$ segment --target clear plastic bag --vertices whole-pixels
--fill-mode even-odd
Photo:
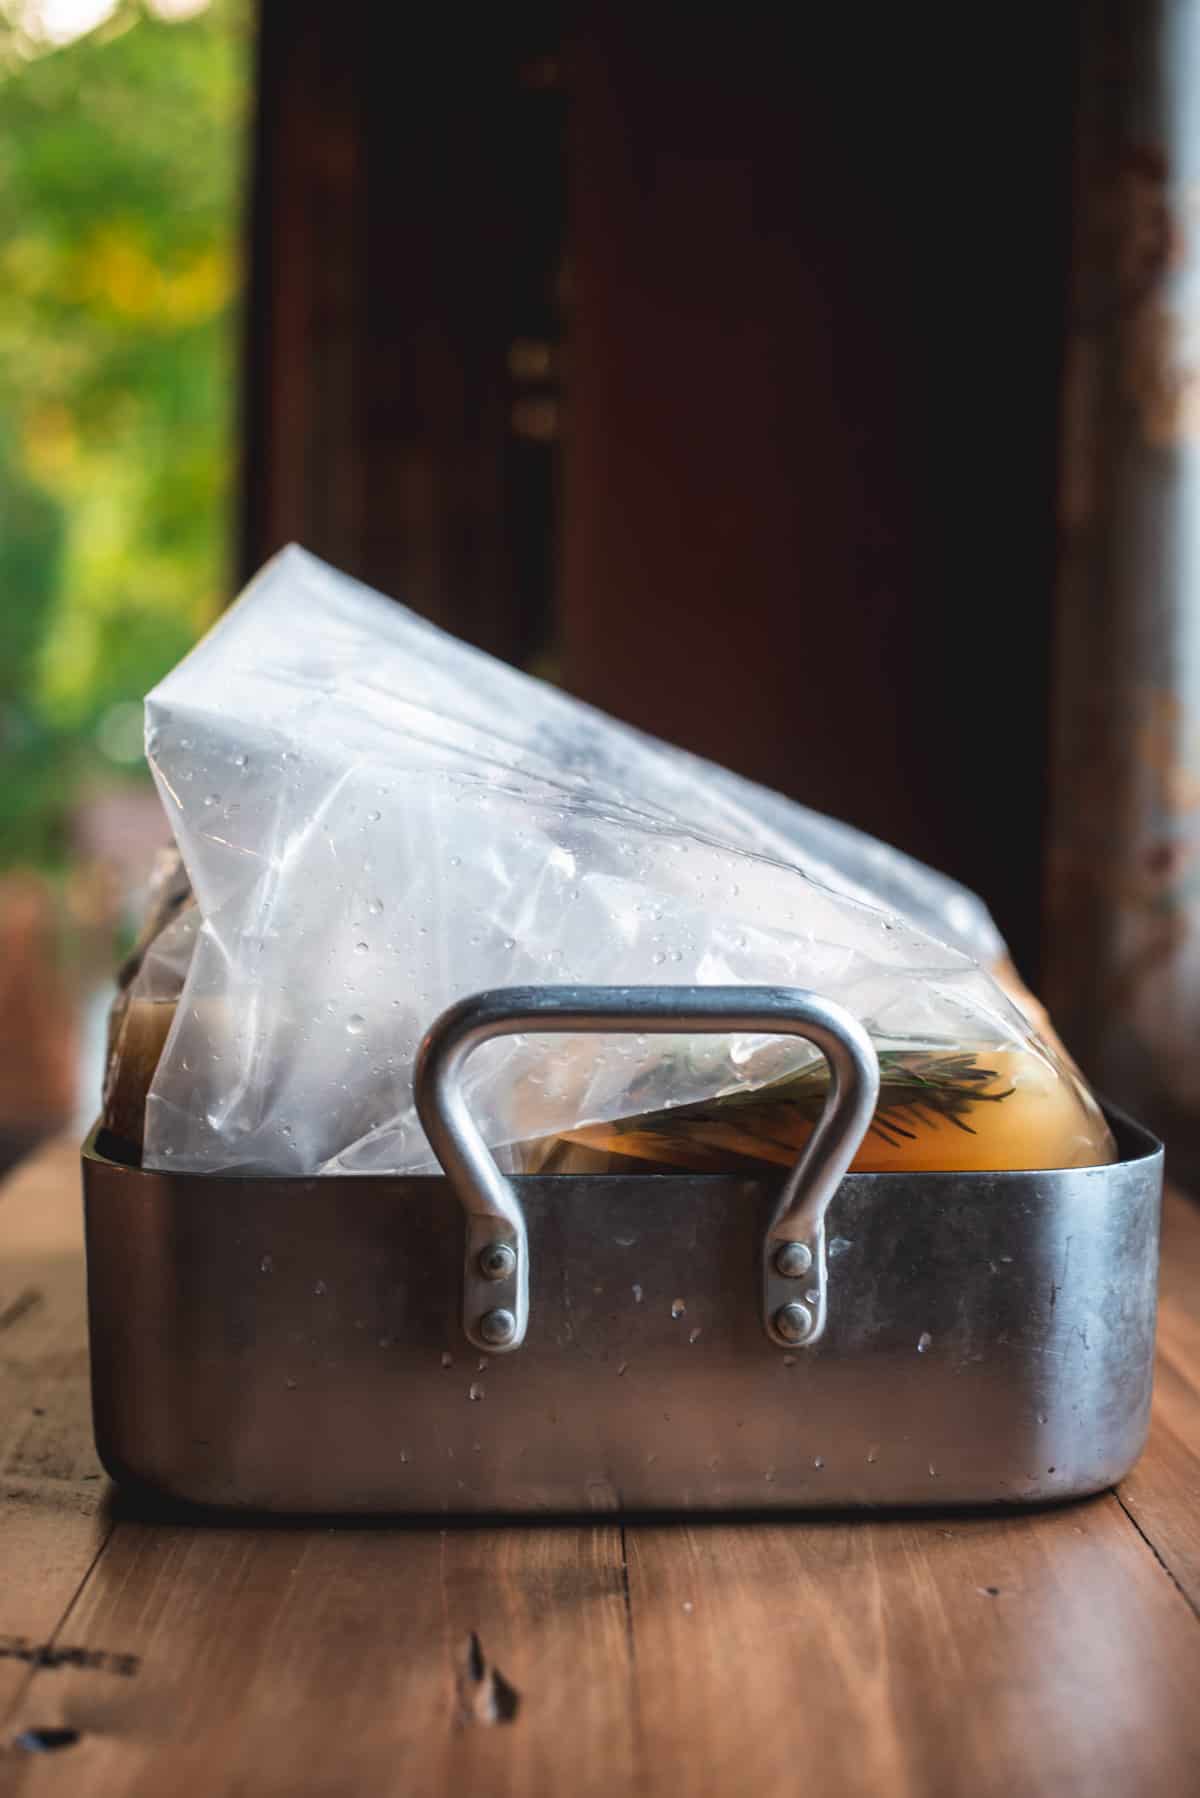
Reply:
[[[773,984],[809,987],[848,1006],[885,1051],[986,1049],[1035,1091],[1070,1097],[1078,1140],[1064,1157],[1102,1159],[1082,1148],[1097,1115],[1065,1067],[967,950],[990,959],[1004,949],[983,907],[960,888],[868,838],[633,731],[455,640],[293,547],[268,564],[241,600],[147,700],[147,752],[196,896],[198,924],[185,986],[146,1104],[145,1162],[212,1172],[409,1172],[432,1165],[412,1104],[412,1060],[423,1030],[449,1003],[474,990],[504,984]],[[571,1130],[756,1089],[796,1074],[813,1058],[805,1045],[773,1038],[517,1038],[487,1045],[470,1063],[470,1102],[492,1146],[551,1140]]]

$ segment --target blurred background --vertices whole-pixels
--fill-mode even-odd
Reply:
[[[243,296],[246,129],[253,89],[253,19],[240,0],[7,0],[0,4],[0,1154],[10,1158],[43,1132],[96,1107],[98,1059],[113,962],[134,930],[154,849],[165,830],[141,761],[141,696],[190,645],[229,596],[234,569],[238,315]]]
[[[270,552],[293,538],[464,636],[618,714],[884,837],[979,889],[1088,1072],[1200,1162],[1200,632],[1194,232],[1200,183],[1200,0],[1062,0],[1029,20],[894,9],[821,20],[754,3],[708,20],[675,3],[403,10],[345,0],[0,0],[0,1152],[95,1111],[111,967],[134,933],[162,823],[140,761],[140,700]]]

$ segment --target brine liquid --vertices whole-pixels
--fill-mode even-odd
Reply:
[[[976,1084],[962,1106],[943,1110],[933,1103],[901,1103],[906,1095],[884,1085],[875,1121],[851,1164],[855,1171],[1024,1170],[1104,1165],[1116,1159],[1116,1147],[1101,1111],[1071,1071],[1032,1053],[981,1050],[973,1061],[991,1077]],[[814,1129],[813,1108],[782,1102],[766,1087],[757,1103],[742,1095],[725,1113],[719,1100],[696,1115],[696,1107],[588,1127],[520,1147],[517,1159],[522,1170],[566,1173],[640,1171],[737,1172],[791,1165]]]

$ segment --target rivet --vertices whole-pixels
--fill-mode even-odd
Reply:
[[[494,1283],[510,1278],[516,1269],[516,1254],[512,1247],[505,1243],[497,1241],[487,1244],[480,1252],[478,1258],[479,1269],[484,1278]]]
[[[808,1273],[812,1265],[812,1253],[807,1244],[797,1241],[783,1242],[777,1248],[774,1259],[775,1269],[780,1276],[790,1279],[798,1279]]]
[[[512,1312],[503,1308],[496,1308],[486,1313],[480,1321],[479,1330],[482,1339],[490,1345],[498,1346],[510,1343],[516,1331],[516,1321]]]
[[[808,1337],[812,1329],[812,1315],[806,1306],[797,1302],[791,1302],[781,1307],[776,1313],[773,1319],[776,1333],[788,1343],[801,1343]]]

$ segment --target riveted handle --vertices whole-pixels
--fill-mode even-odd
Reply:
[[[485,1042],[510,1034],[626,1032],[669,1034],[784,1034],[809,1040],[827,1060],[831,1074],[829,1093],[819,1121],[782,1188],[764,1239],[762,1261],[764,1325],[771,1340],[786,1348],[816,1342],[824,1328],[826,1311],[824,1214],[872,1120],[879,1089],[878,1059],[866,1031],[845,1008],[802,989],[767,987],[550,987],[493,989],[462,1000],[440,1015],[420,1045],[415,1067],[415,1102],[424,1131],[466,1211],[468,1229],[464,1289],[464,1331],[472,1344],[493,1354],[511,1352],[523,1341],[528,1321],[529,1253],[525,1223],[516,1187],[500,1172],[470,1112],[463,1093],[462,1070],[469,1056]]]

